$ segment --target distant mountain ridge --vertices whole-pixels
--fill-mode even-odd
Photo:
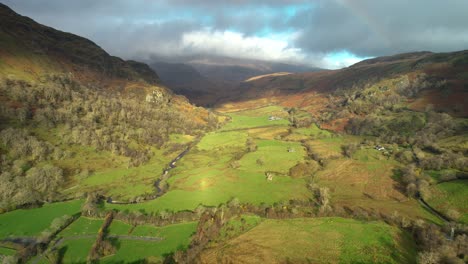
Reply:
[[[207,105],[212,105],[221,97],[226,96],[226,93],[230,94],[242,82],[252,77],[280,72],[302,73],[322,70],[318,68],[292,64],[248,59],[243,59],[215,56],[200,56],[195,56],[175,58],[162,58],[154,57],[146,61],[160,75],[162,82],[172,89],[176,92],[188,97],[192,101],[198,104]]]

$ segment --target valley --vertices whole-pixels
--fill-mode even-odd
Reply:
[[[328,70],[285,63],[217,56],[195,56],[183,62],[161,62],[150,56],[146,64],[112,56],[90,40],[45,26],[0,4],[0,197],[0,261],[6,263],[303,263],[466,263],[468,259],[468,77],[468,50],[441,53],[415,52],[367,59],[342,69]]]

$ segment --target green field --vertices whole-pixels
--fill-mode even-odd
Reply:
[[[97,234],[96,236],[76,239],[65,240],[59,249],[60,254],[63,256],[62,263],[86,263],[87,257],[92,246],[96,240]]]
[[[218,246],[207,250],[202,253],[201,260],[206,263],[216,263],[216,260],[222,259],[226,262],[235,263],[415,263],[416,247],[409,235],[398,229],[381,222],[364,222],[350,219],[336,218],[320,218],[318,219],[299,219],[277,220],[266,219],[253,229]]]
[[[116,168],[104,169],[91,175],[90,176],[79,180],[79,188],[84,191],[97,190],[103,190],[110,196],[117,200],[119,199],[126,200],[139,196],[153,193],[154,191],[153,183],[162,175],[163,171],[168,165],[169,162],[179,154],[179,152],[172,152],[165,155],[163,150],[153,149],[155,155],[147,164],[137,167],[128,168],[125,162]]]
[[[290,167],[303,160],[305,152],[298,143],[274,141],[260,141],[256,152],[247,153],[238,162],[240,167],[232,168],[230,164],[238,152],[237,148],[230,148],[214,151],[201,151],[190,153],[177,163],[177,168],[170,172],[173,176],[168,181],[170,188],[166,194],[156,200],[134,205],[107,205],[105,207],[122,210],[138,210],[143,209],[147,212],[166,210],[178,211],[183,210],[193,210],[199,205],[216,206],[237,197],[241,202],[259,204],[263,202],[268,204],[291,199],[306,199],[310,194],[303,179],[293,179],[288,176],[276,175],[272,181],[266,181],[265,171],[274,171],[286,174]],[[264,165],[259,167],[256,162],[261,157]],[[287,151],[289,147],[293,147],[297,150],[291,153]]]
[[[0,238],[11,237],[26,237],[37,236],[44,230],[49,227],[52,221],[56,218],[65,215],[73,215],[80,212],[82,201],[80,200],[74,200],[72,201],[48,204],[44,204],[42,207],[27,210],[21,209],[5,213],[0,215]]]
[[[16,250],[8,248],[2,247],[0,245],[0,256],[2,255],[7,256],[11,256],[16,254]]]
[[[133,226],[131,225],[118,220],[113,220],[113,221],[110,226],[109,225],[108,232],[109,234],[120,235],[129,235],[132,230]]]
[[[106,204],[106,207],[121,210],[144,210],[149,213],[164,210],[176,211],[185,210],[192,210],[201,204],[208,206],[217,206],[230,200],[235,197],[245,203],[262,204],[260,203],[272,204],[276,202],[292,199],[307,199],[311,194],[307,189],[305,179],[293,179],[287,176],[289,169],[305,159],[306,152],[299,142],[272,140],[253,140],[257,150],[251,152],[247,152],[247,145],[248,131],[219,131],[206,134],[194,148],[178,162],[175,169],[171,170],[168,182],[170,187],[168,192],[156,200],[134,205],[128,205]],[[247,117],[264,114],[270,111],[279,111],[284,114],[283,108],[267,107],[258,111],[248,111],[236,113],[236,115]],[[271,182],[266,180],[266,172],[274,172],[275,176]],[[247,124],[233,124],[239,128],[252,127]]]
[[[225,133],[215,132],[209,133],[203,137],[201,141],[197,145],[197,149],[202,150],[210,150],[222,148],[229,148],[238,147],[242,148],[245,146],[247,139],[247,134],[244,132],[238,132],[233,131],[229,132],[223,132]]]
[[[84,217],[80,217],[74,222],[66,228],[61,232],[60,231],[59,236],[64,237],[76,236],[97,234],[97,233],[103,222],[103,220],[101,219],[96,219]]]
[[[455,180],[457,181],[446,182],[438,184],[432,186],[431,191],[431,198],[427,202],[432,206],[443,213],[447,213],[451,209],[456,210],[460,215],[459,221],[468,224],[468,205],[467,201],[468,193],[468,180]]]
[[[277,106],[270,106],[252,110],[248,110],[236,113],[231,113],[227,114],[231,117],[231,122],[223,126],[221,130],[231,130],[251,128],[258,127],[268,126],[287,125],[289,124],[288,115],[286,111],[282,108]],[[282,119],[269,121],[269,118],[271,115]]]
[[[170,225],[162,227],[144,226],[138,226],[132,233],[133,236],[154,236],[161,237],[162,241],[148,241],[124,239],[118,238],[116,242],[118,250],[116,254],[102,258],[99,263],[114,263],[118,262],[129,263],[142,261],[145,259],[158,260],[162,260],[164,256],[179,249],[186,248],[190,242],[191,235],[196,231],[197,222],[189,222],[180,224]]]

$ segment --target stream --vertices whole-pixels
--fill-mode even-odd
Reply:
[[[169,172],[176,167],[176,162],[186,155],[190,150],[194,146],[198,143],[200,139],[199,138],[194,141],[183,151],[173,159],[169,163],[163,171],[162,175],[155,181],[153,185],[155,188],[155,192],[153,195],[149,196],[137,201],[127,202],[113,200],[112,197],[106,197],[106,202],[112,204],[131,204],[140,203],[148,201],[153,200],[163,195],[167,192],[169,186],[167,183],[168,178],[170,177]]]

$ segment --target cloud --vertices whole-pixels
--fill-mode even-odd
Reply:
[[[44,24],[90,38],[112,54],[128,58],[156,55],[168,56],[175,55],[194,55],[198,53],[211,53],[235,57],[301,62],[326,67],[336,67],[347,66],[361,58],[424,50],[439,52],[467,49],[468,45],[468,15],[468,0],[398,0],[386,1],[364,0],[226,0],[222,1],[202,0],[86,0],[74,1],[52,0],[0,0],[21,14],[29,16]],[[336,56],[344,52],[347,56]]]
[[[213,31],[206,29],[207,30],[196,31],[185,33],[182,38],[182,45],[184,49],[197,53],[209,54],[226,56],[230,56],[242,58],[250,58],[264,60],[287,61],[293,61],[298,62],[303,60],[305,56],[300,49],[290,47],[288,40],[294,38],[294,34],[287,36],[282,36],[281,38],[267,37],[246,36],[240,33],[229,31]]]
[[[468,0],[449,0],[445,1],[417,0],[408,1],[404,0],[381,1],[367,0],[342,0],[340,1],[317,1],[313,7],[298,14],[290,24],[300,30],[302,34],[297,40],[296,45],[308,52],[317,52],[328,53],[346,50],[359,56],[378,56],[406,52],[425,50],[440,52],[466,49],[468,45],[468,17],[465,12],[468,8]]]

